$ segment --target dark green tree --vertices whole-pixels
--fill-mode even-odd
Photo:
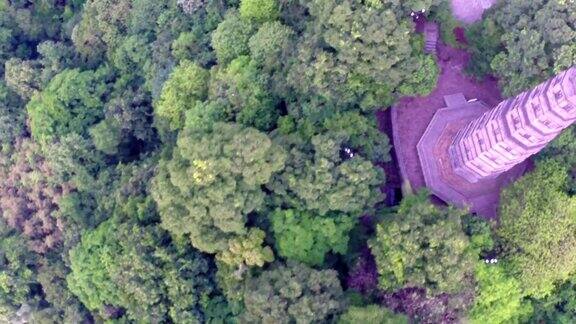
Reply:
[[[356,155],[350,159],[346,159],[341,156],[341,150],[345,148],[346,136],[342,134],[328,133],[312,137],[311,145],[293,136],[278,138],[290,153],[284,171],[276,176],[268,187],[277,194],[273,199],[276,205],[281,206],[287,205],[296,209],[313,211],[319,215],[325,215],[331,211],[345,213],[355,217],[367,211],[383,198],[378,188],[383,182],[383,176],[380,169],[360,155]]]
[[[180,135],[171,160],[161,161],[158,173],[154,180],[152,194],[158,205],[163,227],[176,236],[187,235],[195,247],[206,252],[213,253],[226,250],[228,246],[228,240],[247,234],[246,222],[248,214],[263,207],[265,194],[261,187],[269,181],[272,175],[283,168],[286,154],[264,134],[254,129],[244,129],[237,125],[216,123],[209,132],[197,132],[185,128]]]
[[[81,243],[70,252],[71,272],[67,278],[69,288],[90,310],[98,312],[105,318],[111,318],[107,313],[114,307],[125,310],[127,318],[134,321],[157,322],[171,321],[178,322],[191,322],[202,321],[203,317],[200,301],[203,296],[212,292],[213,285],[207,259],[184,242],[173,242],[167,246],[167,234],[155,226],[141,226],[129,223],[119,223],[111,220],[101,224],[98,228],[83,235]]]
[[[473,52],[476,59],[471,61],[471,70],[480,73],[493,73],[500,78],[504,94],[508,96],[518,93],[543,81],[552,75],[561,71],[575,64],[576,52],[574,44],[576,37],[574,6],[563,1],[551,0],[542,0],[529,2],[515,1],[502,2],[488,13],[486,20],[473,29],[471,36]]]
[[[557,286],[553,293],[545,298],[533,301],[534,310],[532,318],[530,318],[530,322],[535,323],[560,323],[565,324],[574,322],[576,319],[576,286],[571,278],[569,281]]]
[[[404,287],[424,287],[433,294],[443,292],[454,293],[460,291],[467,286],[466,278],[472,274],[474,266],[478,257],[471,248],[469,239],[462,229],[461,218],[466,212],[451,207],[440,208],[433,205],[429,200],[427,192],[421,190],[420,194],[405,197],[396,213],[389,215],[377,225],[376,236],[369,243],[378,268],[380,287],[386,290],[393,290]]]
[[[272,269],[263,272],[260,276],[247,279],[243,287],[243,295],[245,310],[241,316],[242,321],[250,322],[279,323],[307,323],[328,321],[336,316],[345,309],[344,296],[335,270],[314,270],[298,263],[289,262],[287,266],[279,265]]]
[[[286,26],[279,22],[269,22],[263,24],[254,35],[250,38],[249,43],[250,55],[254,62],[263,67],[265,71],[276,71],[281,69],[286,62],[295,45],[295,33],[290,27]]]
[[[215,101],[227,115],[227,120],[234,121],[243,125],[253,127],[265,131],[273,129],[280,112],[276,109],[277,100],[272,94],[269,89],[269,80],[268,75],[264,74],[248,56],[242,56],[235,59],[224,69],[214,69],[212,75],[210,86],[210,101]]]
[[[26,123],[25,125],[26,118],[25,109],[23,108],[23,104],[19,97],[6,86],[4,82],[0,81],[0,150],[5,153],[10,152],[20,138],[23,137],[26,132]]]
[[[567,175],[566,168],[551,160],[539,164],[535,170],[503,191],[501,197],[499,235],[503,242],[503,246],[506,252],[507,264],[513,276],[519,280],[526,294],[538,297],[543,297],[551,293],[554,288],[555,283],[567,280],[576,269],[576,248],[574,248],[576,240],[576,198],[566,195]]]
[[[36,276],[35,269],[37,260],[35,256],[28,251],[25,243],[19,235],[10,229],[4,221],[0,219],[0,307],[5,308],[9,311],[14,311],[29,299],[33,297],[33,290],[36,283]]]
[[[248,43],[251,36],[255,32],[253,24],[249,21],[241,19],[237,11],[229,10],[224,19],[212,34],[212,41],[211,43],[220,64],[224,66],[237,57],[248,54],[249,50]]]

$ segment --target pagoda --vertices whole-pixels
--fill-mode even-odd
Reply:
[[[531,90],[522,93],[515,97],[503,101],[492,109],[479,100],[466,100],[461,93],[445,97],[446,107],[437,111],[417,146],[418,154],[427,187],[439,198],[460,207],[469,207],[472,211],[488,217],[496,216],[498,196],[502,188],[522,175],[526,169],[528,158],[541,150],[560,133],[576,121],[576,67],[572,67]]]

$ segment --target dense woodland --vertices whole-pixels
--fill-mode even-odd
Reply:
[[[434,56],[423,54],[423,36],[415,32],[410,12],[425,9],[429,19],[442,23],[445,42],[472,52],[468,73],[480,79],[490,75],[499,78],[504,95],[514,95],[576,63],[576,2],[569,0],[504,0],[485,14],[484,20],[466,29],[468,44],[456,44],[450,30],[457,25],[443,0],[0,0],[0,322],[24,323],[449,323],[463,321],[474,323],[575,323],[576,311],[576,129],[569,129],[535,159],[535,170],[502,192],[499,223],[489,223],[456,207],[432,205],[426,191],[412,192],[406,187],[400,205],[385,204],[383,165],[390,161],[390,141],[378,128],[374,112],[388,107],[402,96],[427,95],[434,88],[440,71]],[[497,257],[498,264],[484,263]]]

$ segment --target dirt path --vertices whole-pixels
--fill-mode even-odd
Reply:
[[[452,0],[452,10],[454,15],[456,19],[466,24],[470,24],[475,22],[481,19],[483,12],[495,4],[499,0]]]

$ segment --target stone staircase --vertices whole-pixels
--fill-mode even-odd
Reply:
[[[424,29],[424,35],[425,39],[424,52],[428,54],[436,54],[437,52],[437,47],[439,36],[439,25],[436,23],[431,22],[427,22]]]

